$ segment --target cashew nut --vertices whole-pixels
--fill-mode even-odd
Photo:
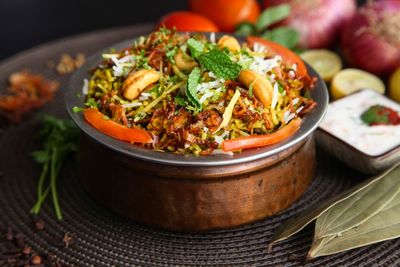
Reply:
[[[136,99],[145,88],[152,84],[157,82],[160,78],[160,73],[152,69],[145,69],[134,72],[131,72],[128,76],[124,82],[122,86],[122,90],[123,94],[126,99],[131,100]]]
[[[227,48],[229,51],[234,52],[239,52],[241,49],[240,45],[236,38],[232,37],[233,36],[224,35],[219,39],[218,43],[217,43],[219,47],[223,48]]]
[[[248,88],[252,87],[252,91],[254,95],[264,106],[265,107],[269,107],[272,98],[273,92],[273,87],[269,81],[264,77],[256,72],[251,70],[242,70],[239,75],[238,77],[238,81],[242,83]]]
[[[175,55],[174,54],[174,59],[177,67],[182,71],[187,72],[189,72],[199,64],[187,54],[180,49],[179,49]]]

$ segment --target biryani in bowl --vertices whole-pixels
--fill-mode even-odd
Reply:
[[[185,34],[165,29],[161,29],[137,40],[131,47],[102,54],[103,61],[92,70],[90,78],[85,81],[84,92],[86,96],[84,115],[86,121],[106,135],[153,150],[186,154],[206,155],[218,153],[229,153],[249,148],[260,147],[277,143],[294,134],[299,128],[303,117],[315,107],[316,103],[309,97],[316,79],[309,76],[303,62],[294,54],[288,50],[273,43],[266,46],[257,42],[248,42],[240,44],[236,37],[225,35],[217,39],[213,33],[208,37],[203,34]]]
[[[268,217],[288,207],[304,193],[313,177],[315,168],[315,145],[313,133],[322,119],[328,105],[328,93],[325,85],[312,68],[306,66],[296,54],[278,44],[254,37],[246,39],[215,33],[180,33],[163,28],[146,36],[125,41],[92,56],[71,78],[66,96],[67,107],[72,118],[82,131],[79,153],[79,172],[82,183],[90,195],[118,214],[144,224],[179,231],[201,231],[234,227]]]

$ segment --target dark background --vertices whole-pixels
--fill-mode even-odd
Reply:
[[[174,10],[186,9],[186,0],[101,0],[94,1],[79,0],[0,0],[0,60],[10,56],[20,51],[48,41],[74,34],[99,29],[132,24],[157,21],[162,15]]]

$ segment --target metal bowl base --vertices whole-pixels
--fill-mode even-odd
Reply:
[[[315,168],[315,145],[314,138],[310,137],[292,147],[273,156],[246,163],[212,167],[178,166],[164,165],[132,158],[109,149],[87,136],[83,136],[81,141],[80,154],[80,176],[87,191],[100,202],[122,216],[127,217],[137,222],[175,231],[205,231],[215,229],[230,228],[263,219],[279,212],[289,206],[303,194],[313,177]]]

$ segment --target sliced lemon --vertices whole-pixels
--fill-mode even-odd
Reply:
[[[400,66],[391,76],[389,82],[389,96],[394,100],[400,103]]]
[[[354,92],[363,89],[371,89],[376,91],[384,95],[385,90],[385,86],[382,80],[378,77],[368,72],[357,69],[344,69],[336,74],[332,79],[331,88],[331,96],[335,99],[341,98]]]
[[[322,49],[313,49],[315,50],[310,50],[303,52],[300,56],[315,69],[318,73],[326,82],[330,82],[334,75],[342,69],[342,62],[339,56],[333,52],[328,50]]]

